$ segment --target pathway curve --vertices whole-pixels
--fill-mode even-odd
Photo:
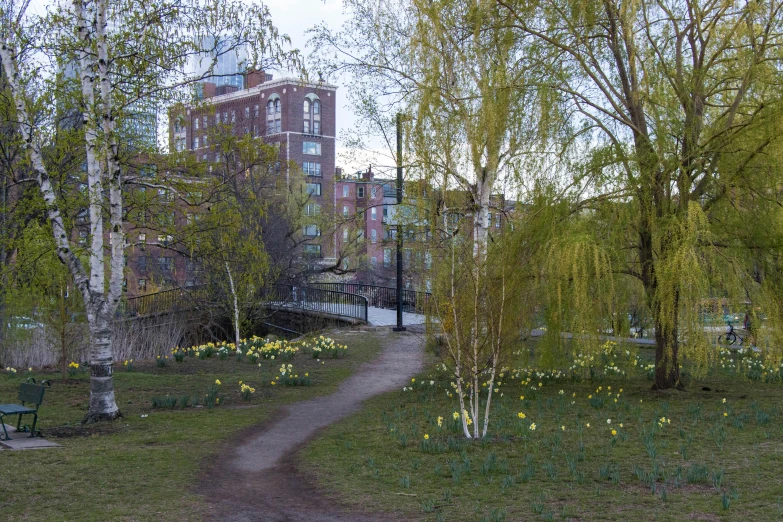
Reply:
[[[318,492],[306,476],[296,469],[294,458],[297,452],[323,428],[338,421],[359,410],[362,402],[370,397],[401,387],[422,369],[424,340],[421,334],[379,331],[383,345],[380,355],[375,360],[361,366],[356,373],[344,381],[335,393],[294,404],[284,408],[283,413],[250,434],[218,463],[210,474],[204,478],[203,491],[214,502],[213,520],[236,522],[258,522],[306,521],[321,522],[344,521],[375,521],[383,519],[359,513],[345,513],[335,503]]]

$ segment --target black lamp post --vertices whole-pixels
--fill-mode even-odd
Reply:
[[[397,221],[396,227],[397,237],[396,266],[396,283],[397,319],[396,326],[392,330],[398,332],[406,330],[403,324],[403,294],[402,281],[403,257],[402,253],[403,245],[403,241],[402,226],[400,217],[403,192],[403,181],[402,177],[403,173],[402,160],[402,114],[398,113],[396,117],[397,159],[397,181],[396,185],[397,199],[397,207],[395,214]]]

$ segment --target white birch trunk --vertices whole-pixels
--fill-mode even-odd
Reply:
[[[238,299],[231,271],[228,262],[225,262],[226,271],[228,275],[233,305],[233,316],[235,332],[235,347],[238,349],[240,345],[240,329],[239,314]]]
[[[35,173],[37,182],[46,206],[47,216],[52,226],[58,257],[67,266],[84,301],[90,334],[90,400],[85,422],[114,419],[121,416],[114,395],[112,371],[112,320],[121,296],[123,271],[123,245],[121,179],[115,154],[107,154],[109,139],[100,140],[95,115],[98,111],[95,101],[95,71],[100,68],[101,82],[105,87],[101,97],[100,113],[106,115],[112,112],[111,93],[107,75],[108,53],[105,37],[107,2],[103,0],[91,5],[89,24],[84,2],[74,0],[73,6],[76,19],[78,36],[82,46],[79,56],[83,109],[82,118],[85,133],[90,229],[92,236],[89,254],[89,276],[71,247],[67,230],[44,162],[41,143],[35,138],[32,119],[26,108],[27,93],[20,83],[15,46],[7,40],[2,43],[0,58],[9,79],[9,88],[16,107],[20,130]],[[103,163],[110,168],[110,216],[112,229],[111,252],[111,269],[108,300],[105,286],[104,237],[102,209],[104,172]],[[113,131],[113,121],[107,121],[103,127],[104,135],[111,139]],[[90,27],[96,27],[97,42],[90,32]]]

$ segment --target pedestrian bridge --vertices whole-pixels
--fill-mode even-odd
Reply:
[[[304,286],[298,285],[276,285],[263,288],[258,292],[258,305],[271,310],[290,311],[313,316],[338,320],[356,324],[368,324],[374,326],[396,326],[396,311],[397,301],[396,288],[346,283],[324,283]],[[192,287],[181,289],[174,289],[128,299],[124,302],[120,312],[123,316],[140,318],[172,313],[198,310],[211,306],[206,287]],[[403,324],[422,324],[426,321],[424,313],[430,294],[408,290],[403,290]]]

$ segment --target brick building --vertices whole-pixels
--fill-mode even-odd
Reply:
[[[201,84],[201,101],[184,106],[180,113],[171,115],[169,128],[170,150],[189,151],[200,161],[209,162],[218,160],[209,140],[210,128],[219,124],[229,128],[236,136],[250,135],[278,147],[281,174],[289,175],[291,163],[299,166],[306,177],[306,190],[310,193],[312,203],[320,208],[329,208],[334,200],[336,128],[336,86],[319,83],[304,82],[290,78],[274,79],[263,71],[251,71],[246,74],[245,89],[230,85]],[[312,238],[304,247],[306,254],[331,262],[335,260],[334,243],[330,239],[321,237],[320,230],[305,226],[303,236]]]

